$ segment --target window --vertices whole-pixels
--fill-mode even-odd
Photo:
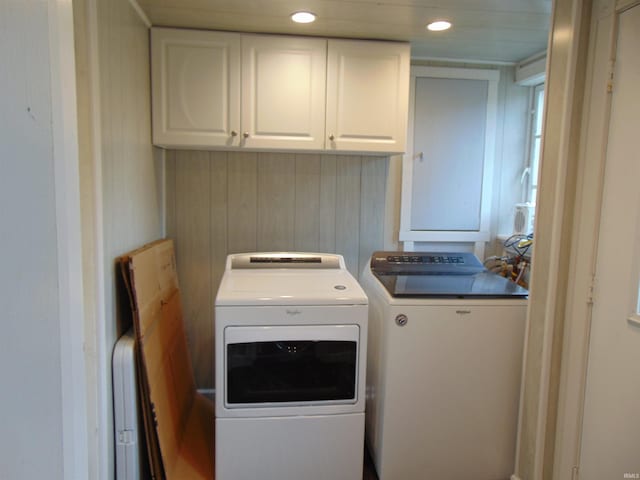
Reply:
[[[525,197],[525,201],[531,203],[536,204],[537,188],[540,154],[541,154],[542,130],[544,107],[544,84],[540,84],[533,88],[531,111],[530,148],[527,164],[525,168],[525,174],[528,179],[526,186]]]

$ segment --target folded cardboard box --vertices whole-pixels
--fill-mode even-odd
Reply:
[[[143,412],[151,471],[154,479],[181,480],[212,480],[214,476],[214,407],[212,402],[197,392],[185,334],[173,242],[169,240],[160,240],[122,256],[119,261],[129,295],[133,316],[134,329],[137,343]]]

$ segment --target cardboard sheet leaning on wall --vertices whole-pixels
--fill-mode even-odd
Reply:
[[[214,474],[214,407],[212,402],[197,392],[186,342],[173,244],[172,240],[160,240],[122,256],[119,261],[130,298],[137,344],[144,422],[153,479],[182,480],[213,480]]]

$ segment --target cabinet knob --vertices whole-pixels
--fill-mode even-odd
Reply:
[[[248,138],[249,137],[249,133],[248,132],[244,132],[243,135],[244,138]]]
[[[231,130],[231,135],[232,137],[236,137],[238,135],[238,131],[237,133],[234,129],[232,132]]]
[[[333,134],[330,134],[329,136],[329,140],[332,141],[334,141],[335,137]]]

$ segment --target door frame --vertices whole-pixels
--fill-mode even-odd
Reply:
[[[58,274],[58,316],[60,328],[60,377],[62,396],[61,424],[62,436],[63,474],[65,478],[86,478],[90,454],[88,446],[86,355],[84,347],[84,319],[79,167],[75,57],[68,52],[75,52],[73,13],[72,3],[64,0],[48,0],[49,16],[48,36],[50,59],[51,115],[55,196]]]
[[[589,45],[589,54],[583,116],[575,213],[572,235],[576,240],[571,259],[569,278],[574,279],[568,291],[563,338],[553,472],[553,480],[576,478],[580,463],[580,458],[588,360],[594,289],[596,285],[596,262],[604,184],[604,178],[611,106],[611,81],[614,69],[619,16],[624,11],[640,4],[640,0],[600,0],[594,2]]]

